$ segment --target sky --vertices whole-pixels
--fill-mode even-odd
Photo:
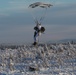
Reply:
[[[76,0],[0,0],[0,43],[32,43],[33,41],[33,37],[34,31],[33,29],[35,25],[34,20],[31,14],[32,12],[32,8],[31,10],[27,7],[31,4],[37,2],[42,2],[49,3],[53,5],[52,7],[47,9],[45,18],[42,22],[42,27],[43,25],[46,29],[45,34],[42,34],[39,38],[41,43],[42,42],[47,42],[53,40],[51,41],[66,39],[76,39]],[[38,11],[38,13],[33,15],[35,17],[39,12],[40,16],[42,15],[41,11]]]

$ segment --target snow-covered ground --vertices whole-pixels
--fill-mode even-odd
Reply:
[[[67,43],[63,44],[61,43],[59,44],[41,44],[36,47],[35,47],[31,45],[26,45],[20,46],[15,49],[16,48],[12,49],[10,48],[0,49],[0,75],[76,75],[76,44]]]

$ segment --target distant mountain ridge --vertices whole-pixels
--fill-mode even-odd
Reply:
[[[60,42],[72,42],[70,41],[76,42],[76,39],[64,39],[62,40],[57,41]]]
[[[55,41],[57,40],[54,41],[54,40],[47,42],[50,43],[61,43],[72,42],[76,42],[76,39],[64,39],[60,40]]]

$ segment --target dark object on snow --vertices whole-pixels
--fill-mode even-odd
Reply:
[[[36,67],[29,67],[29,70],[32,71],[37,71],[40,70]]]

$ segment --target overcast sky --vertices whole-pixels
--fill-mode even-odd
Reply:
[[[45,34],[41,34],[43,35],[39,37],[40,39],[40,41],[45,42],[53,40],[70,39],[76,39],[76,0],[0,0],[0,43],[29,43],[33,42],[33,35],[34,31],[33,28],[35,25],[32,15],[31,16],[32,10],[29,11],[29,7],[28,9],[29,4],[31,4],[35,2],[40,2],[51,3],[53,6],[47,10],[46,16],[42,23],[42,26],[45,26],[46,29]],[[37,12],[40,13],[40,12],[41,11]],[[34,15],[36,15],[35,13]]]

